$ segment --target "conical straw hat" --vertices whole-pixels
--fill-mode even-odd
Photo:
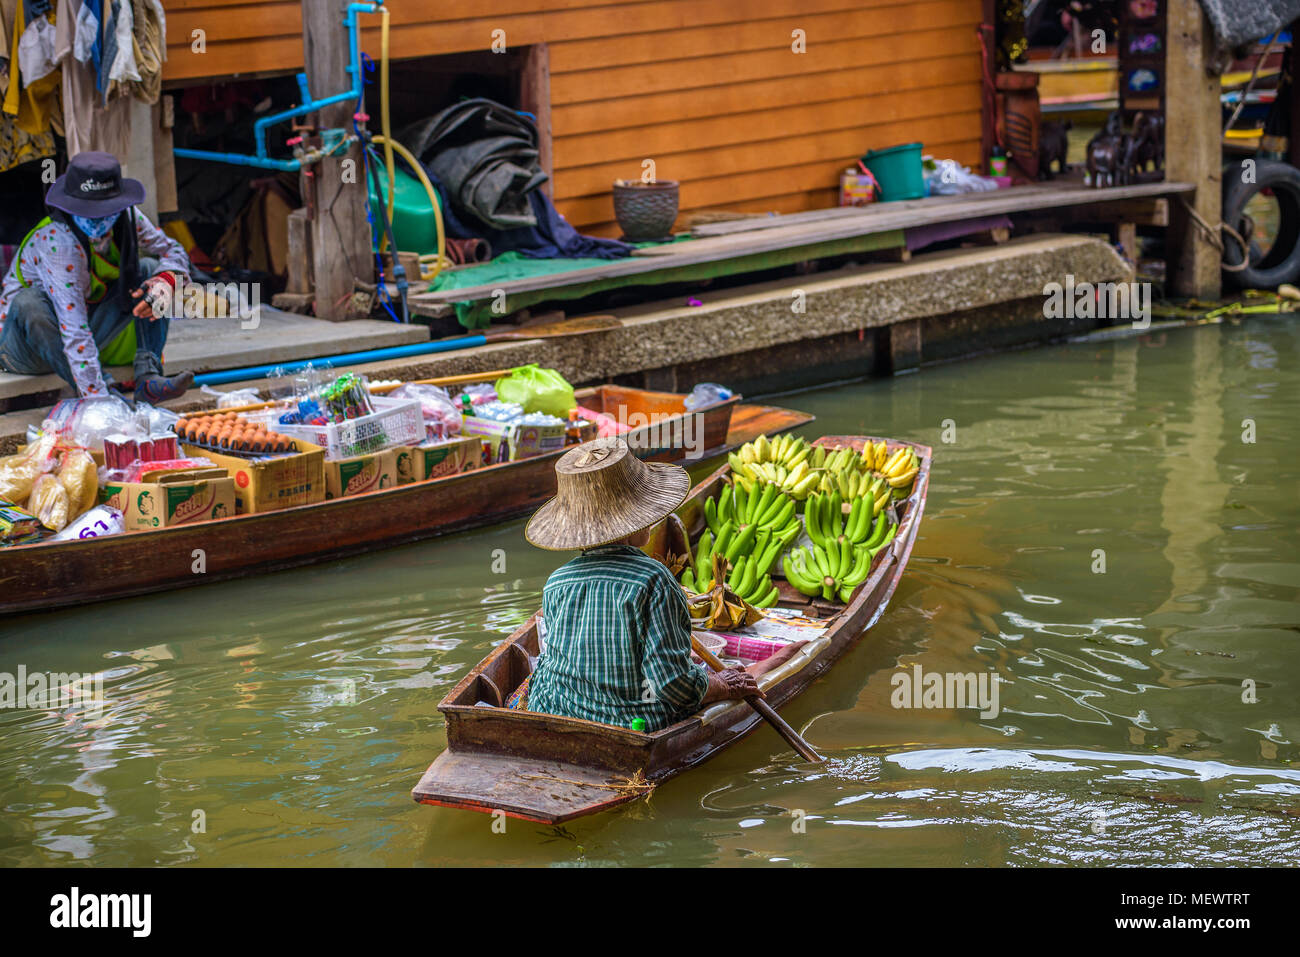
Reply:
[[[525,529],[526,540],[541,548],[553,550],[578,550],[611,543],[658,522],[680,505],[689,491],[690,481],[686,470],[674,464],[641,462],[621,439],[607,437],[582,444],[563,455],[556,463],[557,495],[533,514]]]

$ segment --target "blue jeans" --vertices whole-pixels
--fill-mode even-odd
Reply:
[[[32,376],[54,372],[75,388],[75,382],[65,354],[53,303],[45,291],[29,288],[19,290],[10,302],[0,335],[0,370]],[[93,308],[89,316],[89,324],[97,349],[103,349],[133,321],[135,325],[137,351],[134,361],[134,375],[137,382],[146,376],[162,374],[161,354],[167,337],[169,322],[165,315],[153,320],[137,317],[114,301],[106,299]],[[153,261],[141,259],[142,276],[151,276]]]

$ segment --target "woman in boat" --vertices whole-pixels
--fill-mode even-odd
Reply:
[[[606,438],[587,443],[563,455],[556,464],[558,494],[539,509],[529,521],[524,535],[533,545],[550,550],[581,550],[581,554],[552,573],[545,587],[542,607],[545,647],[527,688],[527,709],[632,728],[640,718],[646,732],[656,731],[683,719],[712,702],[761,694],[754,679],[791,657],[804,643],[793,644],[774,657],[745,668],[712,673],[691,660],[691,623],[683,592],[668,568],[640,550],[649,540],[651,528],[679,506],[689,492],[689,475],[678,465],[641,462],[620,439]]]

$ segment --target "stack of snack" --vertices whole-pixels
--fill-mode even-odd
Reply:
[[[352,373],[345,373],[321,390],[320,398],[322,409],[328,421],[337,423],[371,414],[374,410],[364,379]]]
[[[233,412],[206,414],[179,419],[174,426],[175,432],[188,444],[222,453],[243,456],[281,454],[298,450],[294,440],[271,430],[264,424],[253,422]]]
[[[0,546],[22,544],[39,540],[41,536],[41,528],[39,520],[34,516],[10,502],[0,499]]]

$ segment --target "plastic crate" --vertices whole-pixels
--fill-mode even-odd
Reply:
[[[369,454],[399,445],[419,445],[425,438],[425,428],[420,401],[412,399],[389,399],[372,395],[373,413],[343,422],[320,425],[283,425],[275,427],[282,435],[305,440],[326,449],[326,459],[335,460]]]

